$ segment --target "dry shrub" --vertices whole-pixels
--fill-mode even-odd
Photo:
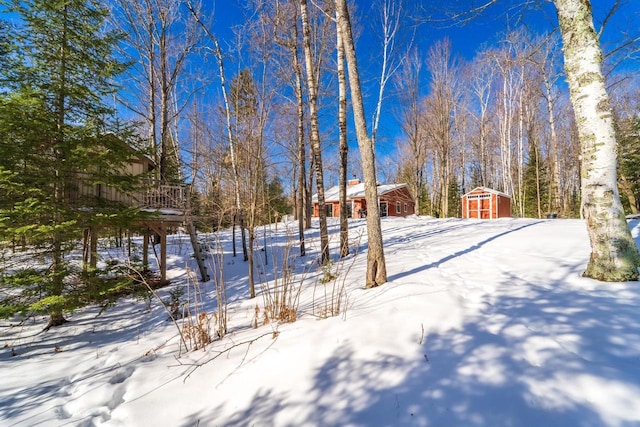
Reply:
[[[321,267],[322,273],[314,285],[313,298],[313,314],[321,318],[325,318],[337,316],[341,313],[346,316],[347,300],[346,283],[347,277],[357,258],[357,249],[363,234],[360,234],[353,244],[349,244],[353,255],[349,258],[344,258],[335,263],[329,262]],[[321,286],[320,291],[321,295],[319,300],[316,299],[316,293]]]
[[[204,348],[212,342],[210,330],[210,326],[212,319],[216,323],[217,314],[208,315],[206,312],[201,312],[197,317],[196,321],[194,323],[191,319],[183,324],[183,333],[185,340],[188,340],[191,349],[195,350]]]
[[[272,280],[267,280],[265,276],[260,274],[261,280],[260,284],[264,308],[262,315],[262,324],[268,324],[272,322],[296,322],[300,295],[305,274],[296,275],[294,271],[295,263],[292,261],[296,258],[291,254],[295,241],[294,235],[289,235],[287,241],[284,246],[278,247],[270,246],[270,251],[272,263],[270,267],[272,274]],[[267,271],[267,267],[264,263],[261,267],[261,271]],[[254,319],[254,326],[257,324],[258,312]]]

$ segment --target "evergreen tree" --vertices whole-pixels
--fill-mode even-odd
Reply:
[[[619,173],[618,174],[618,186],[620,190],[621,200],[627,213],[636,213],[640,212],[640,119],[636,118],[632,118],[620,121],[617,131],[618,139]]]
[[[432,204],[430,195],[426,184],[423,184],[419,189],[418,197],[417,212],[420,215],[431,215],[433,206]]]
[[[284,190],[281,182],[278,177],[273,177],[267,184],[267,198],[266,202],[269,208],[268,217],[263,220],[267,223],[273,221],[275,215],[279,220],[285,215],[290,214],[292,210],[292,206],[287,198],[284,194]]]
[[[135,212],[101,198],[96,186],[106,186],[124,191],[133,190],[134,181],[124,170],[125,163],[138,154],[123,139],[127,136],[113,134],[112,112],[105,102],[106,97],[116,90],[112,79],[125,68],[112,54],[120,35],[105,30],[104,23],[109,11],[98,2],[91,0],[12,0],[1,2],[3,12],[15,15],[15,26],[10,33],[0,32],[3,55],[10,59],[12,65],[0,71],[4,92],[0,94],[0,241],[3,247],[8,242],[20,243],[42,262],[42,266],[23,268],[19,265],[0,270],[0,286],[4,289],[12,286],[11,298],[1,301],[1,314],[9,315],[18,310],[48,312],[51,316],[49,327],[65,323],[63,311],[82,303],[86,289],[78,285],[80,275],[78,267],[70,262],[66,255],[74,248],[85,230],[89,228],[124,225],[131,219]]]
[[[0,19],[0,59],[1,63],[7,65],[8,56],[11,50],[10,45],[9,33],[10,31],[8,23]]]
[[[524,194],[525,207],[524,211],[525,217],[539,218],[547,212],[549,208],[548,200],[549,190],[549,183],[548,174],[544,165],[540,160],[540,154],[536,142],[532,140],[529,145],[529,160],[525,168],[524,175]]]
[[[447,193],[448,201],[447,205],[448,209],[447,213],[447,217],[461,217],[461,193],[459,185],[456,176],[452,176],[449,185],[449,189]]]

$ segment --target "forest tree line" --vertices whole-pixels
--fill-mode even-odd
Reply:
[[[363,173],[356,147],[354,130],[348,126],[348,149],[341,152],[338,117],[339,90],[333,2],[315,3],[308,8],[311,58],[316,88],[313,103],[317,105],[320,160],[313,150],[309,92],[299,1],[249,2],[245,5],[246,18],[223,43],[211,40],[220,30],[201,5],[168,0],[145,3],[120,0],[112,13],[125,37],[122,41],[134,64],[127,73],[126,105],[138,114],[141,134],[147,137],[163,176],[193,182],[200,197],[197,205],[206,215],[217,214],[223,206],[234,206],[236,196],[229,140],[234,140],[242,204],[262,221],[271,221],[275,212],[297,214],[298,203],[309,218],[311,194],[317,193],[316,162],[322,161],[323,187],[338,184],[342,157],[347,156],[347,175],[362,178]],[[535,32],[524,26],[498,33],[491,44],[481,46],[470,60],[462,57],[446,36],[426,48],[415,41],[415,23],[421,19],[408,3],[379,0],[355,15],[360,38],[373,39],[376,58],[362,57],[361,73],[366,89],[370,133],[378,151],[386,154],[375,158],[380,181],[408,183],[421,213],[441,217],[460,216],[460,196],[477,186],[487,186],[511,195],[513,216],[542,217],[551,212],[561,217],[580,217],[580,165],[579,146],[563,67],[561,38],[556,27]],[[604,67],[620,145],[620,192],[627,213],[638,213],[640,185],[634,169],[638,103],[637,76],[628,58],[638,47],[620,38],[616,44],[605,45]],[[219,80],[220,73],[215,51],[226,66],[228,122]],[[360,23],[356,18],[369,12],[370,22]],[[394,123],[379,130],[381,115],[385,123]],[[273,199],[278,208],[265,207]]]

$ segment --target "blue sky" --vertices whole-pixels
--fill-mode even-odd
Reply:
[[[418,28],[414,45],[425,54],[433,43],[446,37],[451,40],[454,53],[467,60],[472,60],[479,48],[497,43],[502,35],[509,29],[515,29],[521,25],[525,25],[535,33],[546,33],[557,26],[556,11],[551,1],[535,1],[523,10],[524,0],[501,0],[488,8],[480,15],[464,24],[423,22]],[[352,11],[352,20],[360,29],[356,47],[366,99],[366,115],[370,125],[374,111],[379,75],[380,51],[380,39],[376,34],[379,29],[374,22],[378,13],[374,7],[375,0],[355,0],[356,9]],[[608,49],[629,30],[637,31],[640,26],[640,0],[621,0],[622,7],[608,24],[602,38],[603,48]],[[245,1],[228,0],[215,2],[214,30],[224,46],[229,43],[233,44],[231,27],[241,24],[245,19],[243,14],[249,13],[244,9]],[[377,150],[379,157],[391,154],[395,151],[395,140],[402,135],[393,114],[395,99],[389,98],[383,105]],[[596,29],[600,28],[604,19],[617,0],[593,0],[593,12]],[[467,0],[452,2],[442,2],[426,1],[420,2],[407,1],[410,6],[418,7],[424,4],[423,8],[456,5],[459,10],[464,10],[471,1]],[[625,67],[640,68],[637,60],[626,61]],[[355,137],[350,135],[350,144],[354,149],[357,145]],[[393,89],[390,84],[387,88],[388,96]],[[437,17],[442,15],[432,14]]]

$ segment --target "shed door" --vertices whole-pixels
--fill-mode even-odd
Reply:
[[[467,196],[467,214],[468,218],[489,219],[493,218],[492,211],[491,194],[471,194]]]

